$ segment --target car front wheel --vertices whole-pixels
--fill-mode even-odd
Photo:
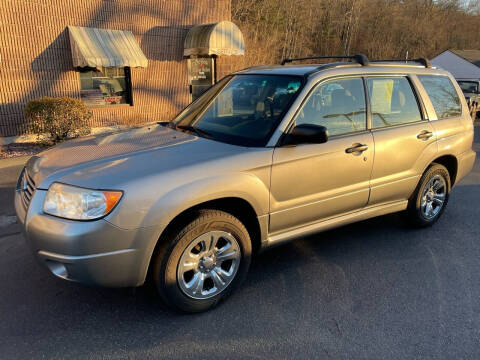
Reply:
[[[153,260],[153,278],[158,292],[164,301],[172,308],[186,312],[198,312],[208,310],[230,295],[246,276],[250,264],[251,254],[251,243],[248,231],[242,223],[237,218],[230,214],[219,210],[200,210],[184,226],[176,228],[162,238]]]

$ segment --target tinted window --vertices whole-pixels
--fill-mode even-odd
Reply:
[[[371,104],[372,120],[372,128],[378,128],[420,121],[422,118],[415,95],[407,78],[401,77],[376,77],[367,79],[368,91]]]
[[[362,79],[356,78],[352,79],[339,79],[326,82],[317,87],[309,97],[296,118],[296,125],[305,124],[312,124],[325,126],[331,136],[361,131],[366,129],[366,116],[365,93]]]
[[[424,87],[433,105],[438,118],[439,119],[461,116],[461,109],[460,100],[456,91],[452,83],[448,77],[442,76],[435,76],[421,75],[423,76],[418,76]]]
[[[222,81],[222,85],[214,86],[183,111],[174,122],[178,127],[193,126],[200,132],[216,140],[244,146],[264,146],[268,141],[271,134],[276,128],[284,113],[302,85],[302,78],[293,76],[247,75],[237,75]]]
[[[472,81],[458,81],[458,83],[461,88],[463,92],[468,93],[478,93],[478,82]]]
[[[103,69],[88,71],[80,71],[80,78],[81,89],[80,93],[81,99],[87,106],[107,106],[131,103],[131,95],[127,84],[129,80],[129,71],[125,68],[101,68]]]

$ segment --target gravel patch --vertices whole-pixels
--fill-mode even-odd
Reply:
[[[47,149],[48,147],[40,145],[36,143],[21,143],[15,144],[16,143],[7,145],[0,146],[0,159],[10,158],[14,157],[30,155],[34,155],[43,151]]]

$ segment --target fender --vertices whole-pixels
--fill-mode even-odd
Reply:
[[[268,214],[269,198],[269,187],[253,174],[241,173],[239,174],[231,174],[206,178],[174,188],[164,194],[156,201],[142,221],[142,227],[155,227],[154,234],[145,251],[145,256],[142,268],[142,283],[145,279],[154,249],[164,230],[173,219],[184,211],[201,204],[213,200],[229,197],[235,197],[240,198],[246,201],[251,205],[258,217]]]
[[[268,213],[269,199],[269,190],[268,186],[253,174],[245,173],[239,173],[237,174],[228,174],[205,178],[172,189],[163,195],[154,203],[149,212],[143,220],[142,226],[151,226],[161,224],[164,229],[177,215],[188,209],[205,202],[222,198],[231,197],[236,197],[246,201],[253,207],[258,217]]]
[[[136,192],[130,191],[125,194],[133,193],[130,199],[125,199],[125,204],[120,204],[118,211],[114,212],[105,219],[116,226],[125,229],[130,229],[150,227],[156,227],[160,236],[164,228],[180,213],[192,207],[208,201],[229,197],[236,197],[247,201],[255,211],[258,217],[267,214],[269,210],[269,183],[270,170],[269,166],[256,171],[229,173],[206,177],[191,181],[196,177],[189,177],[187,172],[181,176],[168,176],[155,178],[155,183],[160,184],[157,188],[159,192],[152,194],[146,190],[153,180],[144,179],[148,183],[138,188]],[[136,201],[141,195],[144,200],[149,195],[148,201]],[[137,209],[132,217],[132,207]]]

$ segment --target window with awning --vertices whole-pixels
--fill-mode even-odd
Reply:
[[[80,97],[87,106],[108,106],[126,104],[133,105],[132,89],[131,85],[130,68],[135,67],[147,67],[148,61],[135,39],[132,32],[128,31],[68,26],[73,65],[78,69],[80,77]]]

